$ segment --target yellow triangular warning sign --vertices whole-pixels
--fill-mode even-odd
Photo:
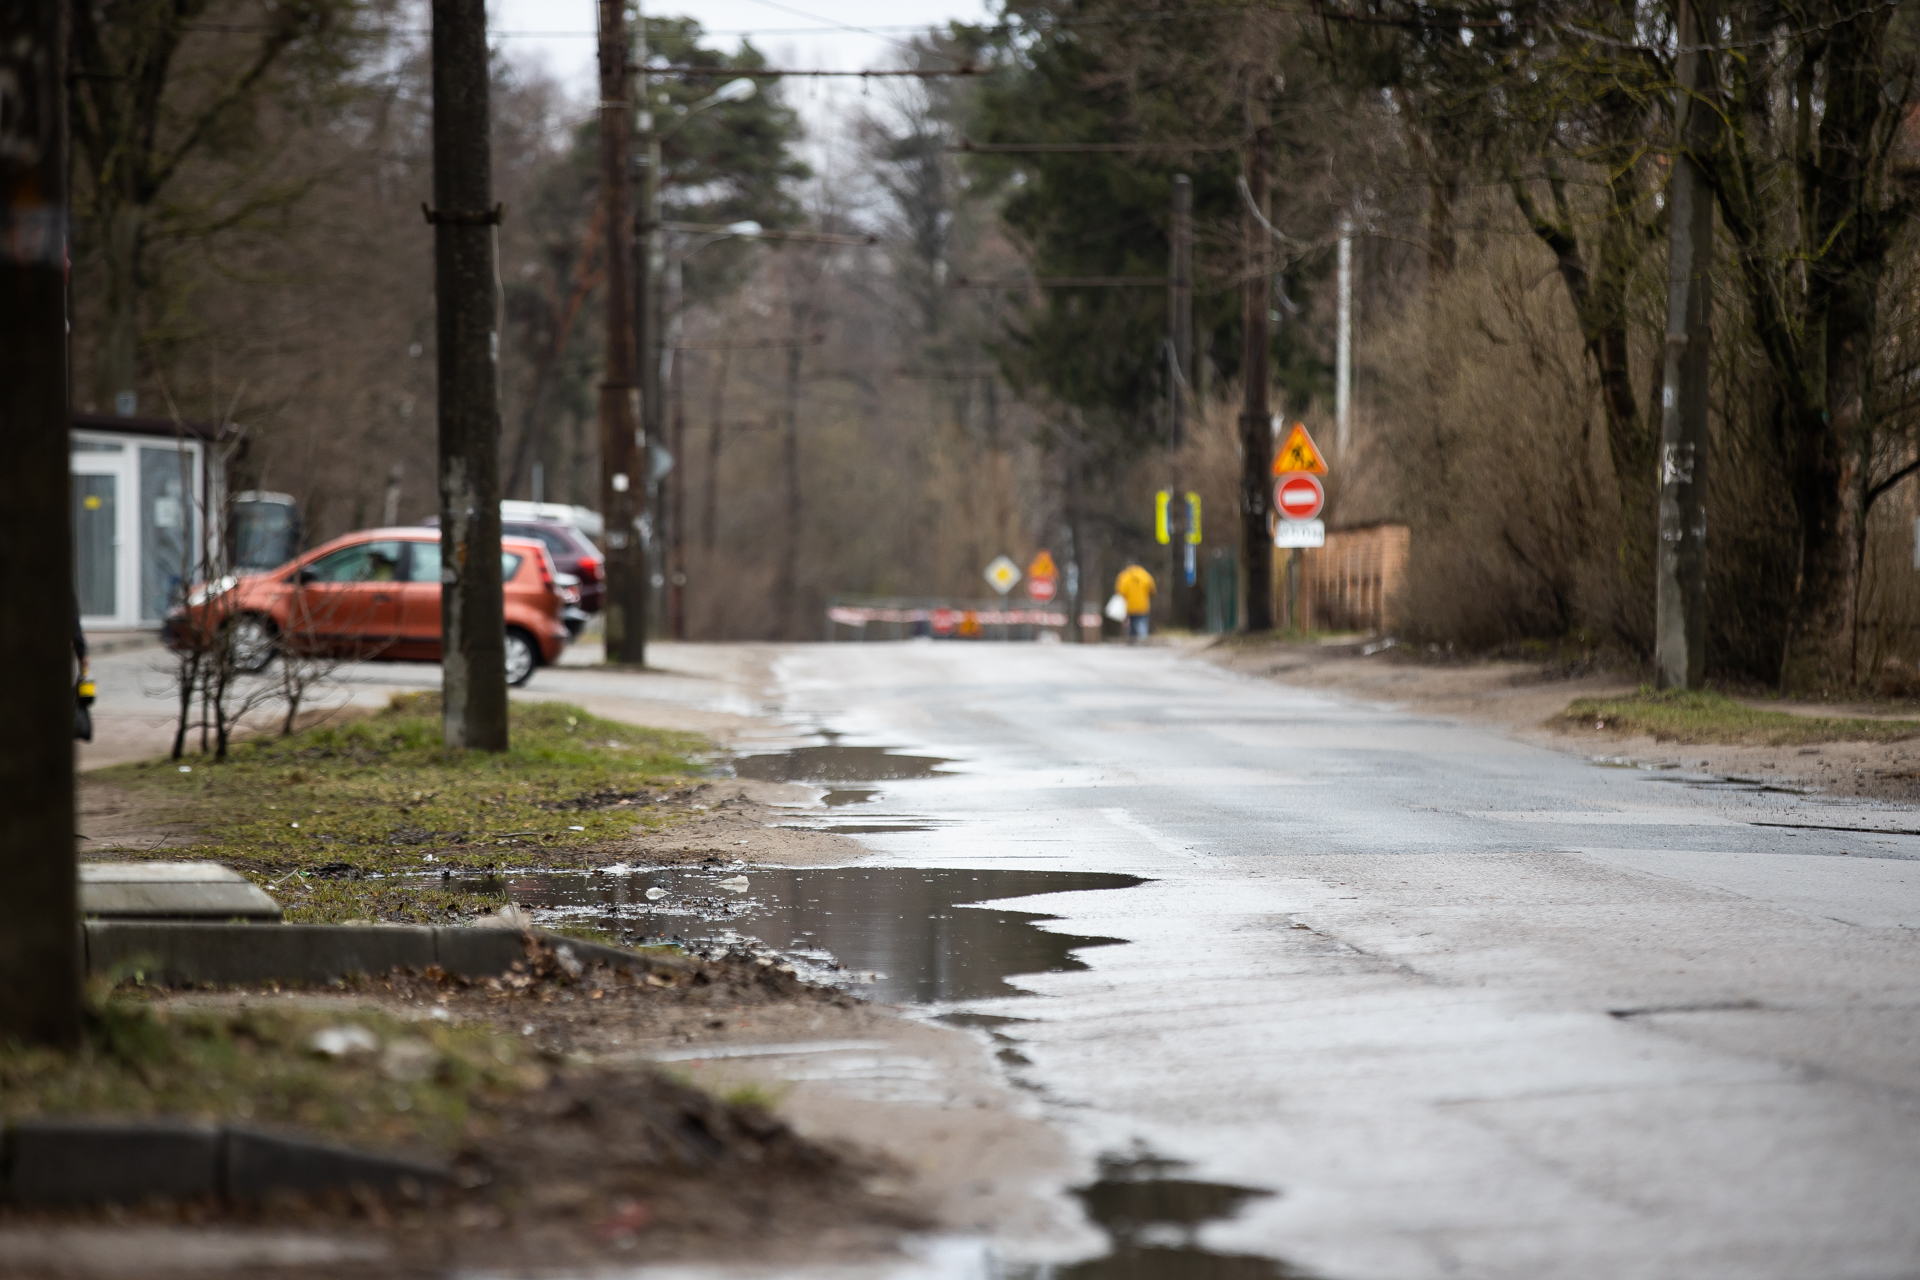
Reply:
[[[1295,422],[1284,443],[1275,454],[1272,469],[1275,476],[1291,472],[1306,472],[1323,476],[1329,473],[1323,457],[1302,423]]]

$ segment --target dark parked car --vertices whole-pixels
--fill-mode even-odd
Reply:
[[[578,579],[579,600],[577,608],[588,615],[601,611],[605,590],[604,557],[588,536],[575,526],[556,520],[529,520],[505,518],[502,525],[502,536],[535,539],[547,548],[557,573]],[[425,527],[437,527],[439,523],[437,516],[421,521]]]

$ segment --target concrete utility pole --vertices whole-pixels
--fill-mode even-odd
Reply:
[[[1706,482],[1709,445],[1708,404],[1711,313],[1712,195],[1698,158],[1714,145],[1717,120],[1694,100],[1704,81],[1704,26],[1698,2],[1680,0],[1677,25],[1678,54],[1675,117],[1681,148],[1673,159],[1668,197],[1670,214],[1669,307],[1663,394],[1656,635],[1656,687],[1694,689],[1703,683],[1706,608],[1705,595]]]
[[[669,378],[671,409],[671,436],[674,464],[667,477],[668,487],[662,496],[665,500],[666,568],[668,596],[668,634],[675,640],[685,640],[686,531],[685,508],[685,415],[684,362],[677,351],[669,354],[671,363]]]
[[[600,129],[602,196],[607,233],[606,254],[607,303],[605,364],[598,405],[601,452],[601,504],[605,521],[607,596],[604,607],[607,662],[644,665],[649,590],[647,557],[638,522],[644,513],[646,472],[642,462],[639,383],[636,374],[635,292],[632,279],[633,239],[627,234],[632,165],[627,33],[623,0],[599,0]]]
[[[792,303],[793,340],[787,351],[782,459],[786,487],[785,530],[775,585],[776,605],[781,638],[792,638],[801,634],[798,582],[799,548],[802,530],[802,497],[798,422],[802,385],[803,335],[811,322],[810,304],[797,300]]]
[[[1338,323],[1336,363],[1336,450],[1343,460],[1347,457],[1350,443],[1351,394],[1352,386],[1352,312],[1353,290],[1352,219],[1343,215],[1337,253],[1338,273]]]
[[[508,734],[500,526],[498,371],[499,339],[495,237],[502,210],[493,203],[491,190],[489,82],[484,0],[432,0],[434,207],[426,213],[435,230],[439,484],[441,508],[444,741],[449,749],[507,750]]]
[[[75,701],[72,638],[65,612],[72,575],[65,270],[68,228],[64,10],[61,0],[0,1],[0,432],[10,449],[0,513],[0,587],[16,605],[0,611],[0,651],[11,674],[0,697],[0,864],[10,903],[0,935],[0,1039],[68,1048],[80,1039],[80,961],[77,933],[73,760]]]
[[[1243,217],[1246,260],[1243,266],[1243,408],[1240,417],[1242,558],[1246,581],[1247,629],[1256,633],[1273,629],[1272,570],[1272,534],[1267,524],[1273,447],[1268,378],[1268,323],[1271,268],[1268,234],[1258,219],[1267,215],[1271,133],[1265,122],[1262,104],[1250,103],[1250,112],[1260,112],[1251,124],[1245,160],[1246,179],[1254,204]]]

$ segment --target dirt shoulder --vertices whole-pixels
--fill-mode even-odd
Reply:
[[[1547,662],[1459,659],[1351,637],[1318,642],[1237,639],[1195,647],[1195,656],[1236,672],[1486,726],[1534,744],[1587,757],[1640,765],[1679,767],[1809,791],[1904,804],[1920,803],[1920,740],[1836,741],[1794,746],[1679,743],[1564,718],[1575,699],[1631,696],[1642,683],[1638,673],[1585,669]],[[1872,719],[1920,718],[1920,709],[1909,703],[1833,703],[1741,698],[1746,705],[1796,716]]]
[[[115,1222],[102,1215],[0,1222],[0,1270],[10,1274],[131,1274],[130,1261],[176,1250],[175,1270],[220,1270],[213,1257],[297,1237],[357,1275],[383,1276],[523,1265],[588,1270],[631,1261],[714,1260],[780,1264],[888,1257],[912,1234],[1070,1230],[1072,1207],[1049,1191],[1078,1172],[1066,1143],[1007,1081],[987,1032],[939,1025],[733,957],[695,963],[711,980],[686,986],[614,985],[599,994],[565,982],[474,984],[402,975],[351,990],[170,992],[152,998],[178,1013],[293,1008],[343,1020],[363,1014],[485,1031],[537,1049],[546,1075],[539,1087],[495,1108],[474,1146],[488,1177],[442,1206],[312,1205],[238,1217],[188,1205]],[[610,698],[585,706],[518,707],[553,735],[588,739],[591,755],[521,775],[552,780],[525,795],[489,783],[456,804],[456,778],[387,739],[413,732],[405,717],[372,717],[336,736],[266,748],[242,770],[143,778],[124,768],[81,778],[83,857],[218,857],[322,918],[470,920],[500,904],[444,889],[391,888],[430,854],[452,866],[840,865],[867,856],[856,839],[803,827],[824,812],[820,786],[681,774],[670,760],[608,767],[599,756],[695,747],[619,734],[609,722],[657,718]],[[723,1151],[699,1168],[634,1158],[661,1126],[724,1129]],[[742,716],[725,725],[691,713],[672,725],[742,746],[781,739],[783,725]],[[273,819],[208,828],[209,800],[272,811]]]

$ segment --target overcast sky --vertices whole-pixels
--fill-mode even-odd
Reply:
[[[853,70],[893,65],[901,42],[926,28],[953,20],[984,21],[990,16],[985,0],[801,0],[797,5],[781,0],[664,0],[647,8],[654,15],[693,17],[712,36],[711,43],[733,51],[743,38],[751,38],[773,65],[820,69]],[[595,80],[595,0],[489,0],[490,22],[497,40],[510,54],[539,59],[577,94],[590,94]]]

